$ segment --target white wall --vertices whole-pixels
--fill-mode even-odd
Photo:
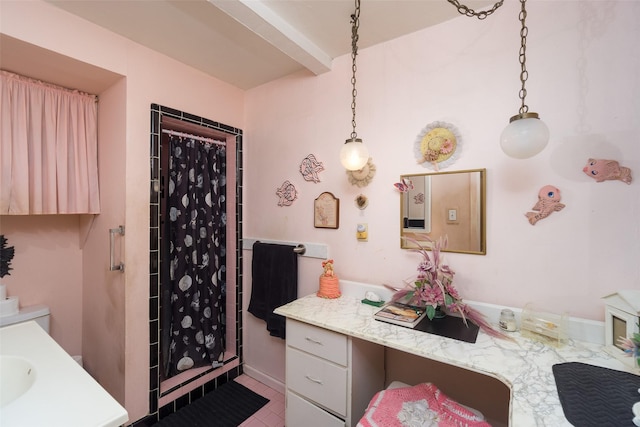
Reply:
[[[527,66],[529,71],[527,104],[548,124],[552,139],[544,152],[529,160],[508,159],[499,148],[499,134],[519,108],[519,2],[508,2],[485,22],[465,17],[359,52],[357,82],[357,131],[367,145],[378,171],[372,183],[363,189],[350,185],[338,159],[339,150],[351,131],[350,55],[335,59],[332,72],[315,77],[303,72],[250,90],[246,96],[246,128],[244,236],[280,240],[328,243],[338,277],[361,282],[401,284],[401,280],[414,274],[419,255],[399,249],[399,195],[393,186],[401,174],[432,171],[416,163],[412,147],[419,133],[430,121],[448,121],[460,129],[463,145],[460,159],[446,170],[487,168],[487,256],[448,254],[444,257],[456,272],[455,282],[465,299],[521,307],[530,301],[551,311],[567,311],[573,316],[603,320],[602,296],[623,288],[640,288],[640,61],[640,2],[625,1],[529,1],[528,10]],[[636,180],[631,186],[618,181],[597,183],[581,172],[589,157],[613,158],[635,171]],[[531,226],[523,215],[536,203],[538,190],[549,183],[560,188],[565,209]],[[313,228],[313,200],[325,190],[340,198],[340,228],[336,230]],[[305,182],[298,171],[301,160],[312,152],[325,165],[318,184]],[[299,189],[298,199],[289,207],[278,207],[275,190],[287,179]],[[244,342],[247,364],[260,363],[260,342]],[[302,286],[315,288],[322,269],[319,260],[300,276],[313,282]],[[355,241],[356,223],[369,223],[369,242]],[[369,208],[360,212],[353,201],[360,192],[370,198]],[[367,26],[365,1],[360,27]]]

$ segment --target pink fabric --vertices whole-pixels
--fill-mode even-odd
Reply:
[[[482,418],[448,397],[434,385],[430,383],[425,383],[414,386],[383,390],[375,395],[370,402],[364,415],[358,423],[357,427],[491,427]]]
[[[4,71],[0,71],[1,82],[0,91],[0,214],[51,214],[100,213],[98,178],[97,132],[97,108],[95,96],[62,88]]]

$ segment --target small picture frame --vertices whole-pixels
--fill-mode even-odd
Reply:
[[[339,229],[339,201],[331,192],[322,192],[314,201],[314,228],[320,228]]]
[[[619,337],[629,337],[636,332],[637,328],[638,317],[614,307],[606,306],[605,315],[605,340],[607,345],[616,347],[622,351],[622,348],[617,341]]]
[[[619,337],[627,338],[638,332],[638,323],[640,320],[640,291],[630,290],[624,290],[607,296],[603,298],[605,301],[605,351],[618,359],[624,363],[640,371],[640,369],[637,365],[634,357],[630,357],[624,352],[624,348],[618,341]]]

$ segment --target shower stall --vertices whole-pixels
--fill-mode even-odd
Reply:
[[[150,252],[150,418],[158,420],[241,374],[242,294],[241,202],[242,198],[242,130],[157,104],[151,104]]]

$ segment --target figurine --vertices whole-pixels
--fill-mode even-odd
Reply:
[[[326,277],[332,277],[335,275],[333,267],[333,258],[322,262],[322,266],[324,269],[324,274],[322,274]]]
[[[632,180],[632,177],[630,168],[620,166],[618,162],[614,160],[596,159],[589,158],[587,165],[583,168],[583,172],[598,182],[602,182],[606,180],[619,180],[627,184],[631,184]]]
[[[539,212],[538,213],[532,212],[527,212],[525,215],[528,219],[531,225],[535,225],[538,221],[547,217],[553,212],[562,210],[565,206],[564,204],[560,203],[560,190],[554,186],[546,185],[540,189],[538,196],[539,200],[532,209]]]
[[[322,298],[326,298],[330,299],[339,298],[341,294],[339,287],[339,280],[333,269],[333,259],[329,259],[322,262],[322,266],[325,272],[320,276],[319,281],[319,289],[316,295]]]

